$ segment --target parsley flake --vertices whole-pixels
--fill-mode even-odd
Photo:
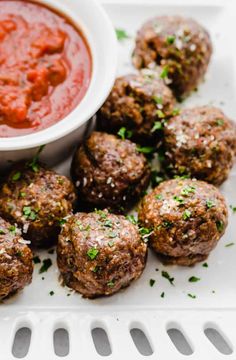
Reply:
[[[150,279],[149,282],[150,287],[153,287],[154,283],[155,285],[156,280],[152,279]]]
[[[159,130],[163,130],[163,125],[161,121],[156,121],[154,124],[154,125],[151,130],[152,133]]]
[[[129,38],[130,37],[124,29],[116,28],[115,30],[118,41],[122,41]]]
[[[48,259],[45,259],[44,258],[43,263],[40,269],[39,270],[39,274],[46,272],[52,265],[52,261],[49,257]]]
[[[162,70],[161,75],[160,73],[160,78],[164,79],[165,78],[168,76],[169,68],[169,66],[167,65],[165,65]]]
[[[128,215],[127,214],[126,219],[132,223],[132,224],[137,225],[138,223],[137,217],[136,219],[134,215]]]
[[[137,146],[136,149],[138,152],[146,154],[150,154],[154,152],[155,150],[155,148],[150,146],[143,147],[139,146]]]
[[[219,232],[222,232],[224,229],[224,225],[223,221],[219,220],[216,221],[216,226]]]
[[[195,299],[196,299],[196,295],[190,293],[187,294],[190,298]]]
[[[174,43],[176,38],[176,36],[174,35],[169,35],[168,37],[167,35],[166,41],[168,45],[170,45]]]
[[[163,277],[169,281],[171,285],[175,285],[173,284],[174,280],[174,277],[171,277],[167,271],[162,271],[161,273],[162,277]]]
[[[197,282],[201,280],[200,278],[193,276],[192,276],[187,280],[192,283],[194,282]]]
[[[230,247],[234,245],[234,242],[233,242],[226,244],[225,247]]]
[[[99,254],[99,250],[93,247],[91,248],[87,251],[87,256],[91,259],[89,260],[94,260],[97,256]]]
[[[12,180],[15,181],[19,180],[21,177],[21,172],[19,171],[17,172],[12,176]]]
[[[215,203],[211,200],[207,199],[209,200],[206,200],[206,205],[208,209],[210,209],[215,206]]]
[[[126,138],[130,139],[132,137],[133,133],[131,130],[127,130],[125,127],[121,127],[119,131],[118,130],[117,135],[121,137],[122,140],[125,140]]]
[[[38,162],[39,160],[39,156],[43,150],[45,146],[46,145],[41,145],[38,150],[34,157],[33,156],[32,160],[27,163],[28,167],[32,169],[34,172],[38,172],[39,170],[39,166]]]
[[[38,264],[41,263],[41,258],[40,260],[39,256],[34,256],[33,259],[34,264]]]
[[[187,209],[186,209],[183,214],[182,218],[184,219],[182,220],[188,220],[191,216],[191,211],[190,211]]]

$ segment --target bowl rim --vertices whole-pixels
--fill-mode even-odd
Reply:
[[[106,60],[106,67],[104,70],[105,78],[102,84],[98,84],[96,77],[101,70],[98,66],[95,54],[95,43],[89,29],[84,21],[79,20],[74,13],[69,1],[65,0],[29,0],[29,2],[33,2],[48,6],[49,8],[57,10],[63,15],[63,13],[72,20],[75,25],[81,30],[88,44],[92,58],[92,72],[89,86],[84,96],[78,105],[67,115],[62,119],[47,128],[29,134],[12,137],[0,137],[0,152],[29,149],[48,144],[66,136],[77,129],[91,118],[102,105],[106,99],[115,81],[118,54],[116,34],[112,23],[110,19],[101,4],[96,0],[73,0],[74,4],[80,2],[87,10],[87,14],[96,21],[96,19],[100,21],[100,31],[102,31],[107,51],[103,55]],[[94,90],[97,90],[95,100],[89,101]]]

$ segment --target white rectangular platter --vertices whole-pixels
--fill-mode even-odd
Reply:
[[[174,360],[187,358],[201,360],[236,359],[236,238],[236,215],[229,211],[230,217],[229,225],[225,235],[207,260],[208,268],[199,264],[192,268],[164,267],[150,251],[146,268],[142,277],[128,288],[111,297],[94,300],[87,300],[63,287],[59,283],[55,255],[42,252],[38,254],[41,260],[51,257],[53,264],[46,273],[39,274],[40,264],[35,265],[33,281],[23,292],[3,303],[0,308],[0,360],[10,360],[25,356],[29,360],[54,360],[63,355],[65,359],[76,360],[86,360],[101,359],[104,354],[109,359],[142,359],[148,355],[149,359]],[[119,60],[118,75],[132,71],[131,56],[136,31],[145,20],[156,15],[177,14],[192,17],[200,22],[210,31],[214,46],[214,54],[205,81],[193,95],[180,106],[188,106],[210,104],[221,107],[229,117],[236,119],[236,89],[235,72],[236,60],[235,55],[236,13],[234,4],[226,1],[200,1],[196,3],[176,1],[142,1],[136,2],[108,2],[104,5],[115,26],[126,30],[131,37],[119,44]],[[221,189],[226,197],[228,205],[236,205],[236,167]],[[31,332],[31,339],[27,343],[27,330],[22,335],[20,347],[12,349],[16,331],[22,328],[28,328]],[[110,345],[106,345],[100,333],[96,350],[91,332],[95,328],[100,328],[106,331]],[[175,341],[181,340],[177,332],[169,329],[181,330],[187,341],[190,348],[182,341],[180,351],[175,347],[169,335],[175,332]],[[55,169],[64,174],[69,174],[69,159]],[[163,269],[175,278],[173,287],[161,274]],[[205,334],[208,328],[219,346],[219,350],[210,342]],[[55,329],[66,329],[68,336],[67,341],[62,331],[59,340],[54,336]],[[196,283],[189,283],[189,276],[198,276],[201,280]],[[132,333],[138,345],[136,346],[130,333],[130,329],[135,329]],[[149,279],[155,279],[154,287],[150,287]],[[54,341],[59,342],[58,349],[55,354]],[[218,339],[220,333],[227,344]],[[188,294],[197,295],[192,299]],[[230,242],[235,244],[227,247]],[[160,296],[164,291],[165,297]],[[52,290],[54,295],[49,295]],[[96,337],[96,331],[92,334]]]

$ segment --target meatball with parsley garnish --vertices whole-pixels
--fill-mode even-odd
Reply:
[[[147,246],[142,240],[138,227],[130,222],[123,216],[119,215],[109,214],[107,210],[98,210],[92,213],[78,213],[69,217],[63,226],[59,239],[57,249],[57,259],[58,265],[64,284],[80,293],[86,298],[93,298],[105,295],[111,295],[128,286],[134,280],[138,279],[142,273],[146,264],[147,252]]]
[[[141,152],[152,150],[151,148],[141,148],[132,142],[126,139],[123,140],[113,135],[100,132],[93,132],[82,144],[77,150],[74,155],[71,168],[72,178],[76,186],[80,200],[84,202],[87,207],[91,209],[98,208],[108,208],[117,212],[121,212],[129,208],[136,203],[148,185],[151,171],[147,160]]]
[[[207,31],[198,23],[195,20],[178,16],[159,16],[147,21],[138,32],[136,39],[136,46],[133,55],[133,63],[135,67],[139,69],[148,67],[151,63],[161,66],[163,70],[160,76],[170,87],[178,99],[181,99],[187,95],[196,88],[205,75],[210,59],[212,52],[212,46],[210,37]]]
[[[179,175],[186,174],[192,177],[218,185],[222,184],[224,180],[226,180],[233,165],[236,151],[236,133],[235,126],[231,120],[218,108],[205,106],[182,110],[180,114],[169,120],[164,129],[164,161],[166,168],[170,175]]]
[[[189,266],[206,259],[224,233],[228,222],[228,212],[225,200],[217,188],[212,185],[202,181],[180,178],[163,182],[150,193],[144,197],[139,209],[139,220],[144,227],[150,229],[149,242],[150,245],[164,263]]]
[[[127,137],[139,143],[145,144],[151,142],[157,142],[161,137],[164,121],[174,112],[175,99],[170,89],[165,85],[164,80],[160,78],[161,68],[156,68],[155,71],[150,69],[144,69],[137,74],[132,74],[123,76],[116,79],[114,86],[108,98],[97,114],[97,119],[98,129],[110,133],[119,133],[120,129],[125,128]]]
[[[0,299],[3,299],[13,294],[22,289],[31,282],[33,269],[32,258],[32,253],[30,249],[27,245],[28,242],[24,240],[21,236],[20,230],[14,225],[12,225],[1,218],[0,219]]]
[[[0,215],[6,219],[12,224],[17,224],[22,231],[22,235],[25,239],[30,240],[33,247],[50,247],[57,239],[58,234],[60,230],[60,220],[71,213],[76,196],[74,187],[71,181],[66,177],[58,174],[51,170],[47,169],[36,161],[29,161],[15,164],[2,183],[0,187]]]

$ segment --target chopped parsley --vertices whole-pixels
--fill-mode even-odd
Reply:
[[[216,124],[219,126],[223,126],[224,124],[224,120],[222,119],[216,119]]]
[[[107,282],[107,286],[112,287],[114,287],[114,283],[115,285],[114,281],[110,280],[112,281]]]
[[[171,277],[167,271],[162,271],[161,273],[162,277],[163,277],[169,281],[171,285],[175,285],[173,284],[174,280],[174,277]]]
[[[54,291],[50,291],[49,294],[51,296],[55,295],[54,294]]]
[[[34,220],[33,221],[37,218],[37,215],[35,211],[30,208],[32,207],[28,206],[24,206],[23,209],[23,213],[26,218],[30,220]]]
[[[210,209],[215,206],[215,203],[211,200],[206,200],[206,205],[208,209]]]
[[[168,45],[170,45],[174,43],[176,38],[175,35],[169,35],[168,37],[167,35],[166,41]]]
[[[173,198],[174,200],[180,204],[184,204],[184,199],[182,197],[175,195]]]
[[[165,296],[165,292],[162,292],[160,296],[162,298],[166,297]]]
[[[132,137],[133,133],[131,130],[127,130],[125,127],[121,127],[119,131],[118,130],[117,135],[121,137],[122,140],[125,140],[126,138],[130,139]]]
[[[186,196],[187,196],[191,193],[195,193],[196,189],[196,187],[192,185],[188,185],[184,187],[181,191],[181,195]]]
[[[172,112],[172,116],[176,116],[180,114],[180,109],[178,108],[174,108]]]
[[[150,279],[149,282],[150,287],[153,287],[154,283],[155,285],[156,280],[152,279]]]
[[[43,150],[45,146],[46,145],[41,145],[38,150],[34,157],[33,156],[32,160],[27,163],[28,167],[32,169],[34,172],[38,172],[39,170],[39,166],[38,162],[39,160],[39,156]]]
[[[15,181],[19,180],[21,177],[21,172],[19,171],[17,172],[12,176],[12,180]]]
[[[115,30],[118,41],[122,41],[129,38],[130,37],[124,29],[116,28]]]
[[[167,229],[170,229],[173,225],[174,224],[170,221],[166,220],[162,222],[162,226]]]
[[[189,295],[187,296],[193,299],[196,299],[196,295],[190,293],[186,294]]]
[[[108,244],[109,247],[113,247],[114,245],[114,241],[109,241]]]
[[[107,217],[107,213],[105,211],[101,210],[99,210],[95,209],[94,212],[99,215],[101,219],[106,219]]]
[[[24,206],[23,209],[23,213],[26,218],[33,221],[36,220],[37,216],[36,212],[33,210],[32,210],[30,206]]]
[[[6,232],[2,229],[0,229],[0,235],[4,235],[5,233]]]
[[[208,262],[207,264],[206,262],[202,264],[202,267],[208,268]]]
[[[182,218],[184,219],[182,220],[188,220],[191,216],[191,211],[190,211],[187,209],[186,209],[183,214]]]
[[[12,225],[7,229],[12,233],[15,234],[17,229],[16,226]]]
[[[160,73],[160,78],[164,79],[165,78],[168,76],[169,68],[169,66],[167,65],[165,65],[162,70],[161,75]]]
[[[108,233],[109,238],[116,238],[118,234],[116,233],[118,232],[114,232],[112,231]]]
[[[136,219],[134,215],[128,215],[127,214],[126,219],[132,223],[132,224],[137,225],[138,224],[138,220]]]
[[[236,206],[230,205],[230,209],[231,209],[233,213],[236,213]]]
[[[97,256],[99,254],[99,250],[93,247],[91,248],[87,251],[87,256],[91,259],[89,260],[94,260]]]
[[[162,110],[158,109],[156,112],[157,116],[161,119],[165,118],[165,115]]]
[[[41,263],[41,258],[40,260],[39,256],[34,256],[33,259],[34,264],[38,264]]]
[[[154,124],[153,128],[152,126],[151,132],[154,132],[159,130],[163,130],[163,125],[161,121],[156,121]]]
[[[64,225],[67,221],[65,221],[67,220],[63,218],[58,221],[60,226]]]
[[[20,192],[19,195],[21,197],[25,197],[26,195],[26,193],[24,192]]]
[[[43,263],[40,269],[39,270],[39,274],[46,272],[52,265],[52,261],[49,257],[48,259],[45,259],[44,258]]]
[[[216,226],[219,232],[222,232],[224,229],[224,225],[223,221],[219,220],[216,221]]]
[[[139,227],[139,232],[141,236],[142,237],[144,242],[147,242],[148,240],[149,235],[152,233],[152,229],[144,228],[146,227],[141,227],[140,229]]]
[[[201,280],[200,278],[193,276],[192,276],[187,280],[192,283],[194,282],[197,282]]]
[[[163,199],[163,195],[161,194],[159,194],[154,197],[158,200],[162,200]]]
[[[112,221],[109,219],[107,219],[104,223],[103,225],[106,227],[112,227]]]
[[[151,98],[156,102],[154,103],[161,105],[163,102],[163,98],[155,95]]]
[[[234,242],[233,242],[226,244],[225,247],[230,247],[234,245]]]
[[[143,147],[139,146],[137,146],[136,149],[138,152],[146,154],[152,154],[155,150],[155,148],[150,146]]]

